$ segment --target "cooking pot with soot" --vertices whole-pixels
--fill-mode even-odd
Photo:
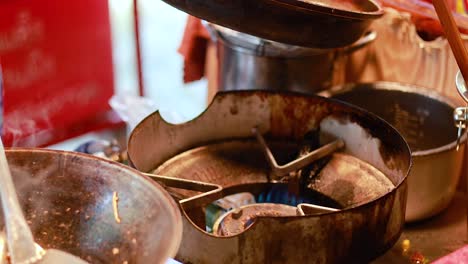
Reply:
[[[206,111],[196,118],[185,123],[175,125],[164,121],[158,111],[150,115],[133,130],[129,140],[128,153],[131,164],[140,171],[177,178],[185,184],[178,184],[168,181],[167,189],[180,204],[183,217],[183,239],[176,258],[183,262],[200,263],[362,263],[372,260],[390,248],[400,236],[405,220],[407,189],[406,179],[411,166],[411,155],[409,147],[401,135],[387,123],[373,114],[344,103],[330,99],[293,93],[258,91],[219,92]],[[292,204],[292,208],[280,212],[285,205],[277,204],[270,205],[258,203],[269,199],[261,194],[270,187],[288,194],[294,193],[283,185],[297,187],[293,173],[286,177],[288,181],[272,180],[271,168],[255,135],[259,138],[263,136],[272,153],[279,160],[291,153],[307,138],[324,147],[334,140],[343,140],[344,148],[316,162],[323,165],[313,177],[306,179],[307,184],[298,184],[300,189],[315,193],[313,198],[319,204]],[[213,202],[226,202],[227,196],[246,193],[255,199],[257,203],[230,211],[215,222],[224,232],[216,233],[208,229],[207,211]],[[324,205],[337,207],[325,209],[319,201],[330,201]],[[179,189],[198,190],[196,192]]]

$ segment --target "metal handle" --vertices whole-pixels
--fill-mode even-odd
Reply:
[[[461,139],[463,135],[463,133],[466,128],[466,124],[468,120],[468,107],[459,107],[454,110],[454,117],[455,125],[458,129],[457,138],[457,145],[456,150],[458,151]]]
[[[188,190],[202,192],[202,193],[191,197],[180,200],[179,203],[183,209],[189,209],[205,205],[219,199],[223,197],[223,192],[222,194],[223,187],[217,184],[213,184],[204,182],[197,181],[178,178],[166,176],[143,173],[148,177],[169,187]]]
[[[372,31],[368,32],[360,39],[354,43],[347,47],[343,48],[343,52],[348,54],[360,49],[368,45],[374,41],[377,37],[377,33],[375,31]]]
[[[464,79],[460,71],[459,70],[456,76],[456,84],[457,90],[459,94],[464,100],[464,101],[468,103],[468,90]]]
[[[332,212],[336,212],[340,210],[338,209],[327,207],[310,204],[304,203],[302,203],[297,205],[297,209],[298,215],[302,216],[316,214],[327,213]]]

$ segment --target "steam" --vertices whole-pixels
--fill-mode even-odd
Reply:
[[[68,87],[54,93],[52,97],[41,99],[41,104],[37,103],[24,102],[23,104],[15,105],[14,111],[6,111],[4,121],[4,129],[3,138],[6,146],[17,147],[35,147],[44,145],[50,142],[55,137],[56,129],[65,126],[72,126],[72,123],[62,124],[59,119],[67,120],[67,110],[69,105],[79,105],[83,107],[86,105],[91,104],[99,91],[98,86],[93,82],[81,84],[76,86]],[[74,116],[73,119],[84,118],[81,116],[78,117]]]
[[[50,130],[52,126],[51,122],[47,119],[36,121],[31,119],[27,120],[22,119],[17,116],[10,116],[5,119],[4,129],[4,133],[7,144],[12,147],[34,147],[46,144],[48,142],[52,139],[52,135]],[[42,123],[44,125],[39,125],[38,122]]]
[[[19,201],[24,215],[33,232],[35,227],[39,225],[39,221],[35,221],[36,218],[40,218],[48,208],[52,208],[52,202],[54,202],[47,198],[49,197],[41,192],[46,189],[48,192],[58,192],[57,187],[48,185],[45,187],[48,177],[57,172],[57,164],[51,164],[44,168],[37,170],[37,167],[42,165],[36,163],[38,161],[29,160],[23,164],[19,165],[12,163],[10,158],[8,162]],[[3,214],[0,214],[0,231],[4,225],[4,218]],[[35,167],[36,169],[34,173],[30,169]],[[46,212],[49,213],[53,214],[53,212]]]

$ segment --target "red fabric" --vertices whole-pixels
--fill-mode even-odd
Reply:
[[[210,37],[208,32],[205,27],[201,24],[201,20],[195,17],[189,16],[186,23],[185,32],[180,46],[178,51],[184,58],[184,72],[183,79],[185,83],[186,83],[198,80],[204,77],[205,71],[205,63],[207,46],[209,42]]]
[[[432,263],[434,264],[467,264],[468,262],[468,245],[467,245],[462,248],[452,253],[437,260]],[[459,235],[463,235],[465,234],[461,234]]]
[[[439,21],[438,17],[432,4],[432,0],[380,0],[383,6],[390,7],[400,11],[409,12],[411,15],[412,20],[416,27],[423,37],[429,40],[444,35],[444,33]],[[468,17],[463,14],[456,13],[456,0],[446,0],[453,11],[455,19],[460,31],[465,34],[468,34]]]

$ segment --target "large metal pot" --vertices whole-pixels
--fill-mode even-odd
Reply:
[[[92,263],[163,263],[177,252],[182,233],[182,224],[179,209],[167,192],[159,185],[150,180],[139,172],[126,166],[89,155],[79,153],[40,149],[8,149],[6,153],[21,206],[37,243],[44,248],[54,248],[66,251]],[[3,215],[0,219],[0,231],[4,228]]]
[[[396,83],[378,82],[365,84],[351,84],[323,92],[322,94],[328,96],[354,104],[376,114],[395,126],[404,137],[412,149],[413,167],[408,180],[408,197],[406,213],[406,221],[415,221],[428,218],[444,210],[450,203],[456,191],[462,170],[463,157],[466,140],[466,134],[461,138],[459,150],[457,152],[457,129],[454,124],[453,115],[456,104],[449,99],[432,90],[420,87]]]
[[[258,218],[252,226],[239,234],[226,237],[218,237],[208,233],[194,221],[194,214],[203,213],[203,207],[183,209],[184,231],[182,243],[176,258],[184,262],[199,263],[363,263],[376,257],[391,247],[399,237],[403,227],[406,202],[406,179],[411,163],[410,149],[398,132],[382,120],[371,114],[348,105],[322,97],[276,92],[244,91],[219,93],[205,112],[194,120],[178,125],[169,124],[156,112],[145,119],[134,129],[129,139],[128,154],[133,166],[144,172],[160,171],[161,165],[173,157],[188,150],[216,142],[247,139],[252,137],[252,128],[256,127],[270,139],[292,141],[303,138],[307,133],[318,129],[325,135],[342,138],[345,142],[344,153],[354,156],[380,170],[395,187],[383,194],[336,212],[314,215]],[[247,173],[249,164],[254,166],[266,161],[257,158],[249,163],[237,163],[242,169],[232,171],[223,169],[229,167],[224,159],[218,167],[213,164],[196,162],[196,150],[189,153],[186,165],[198,167],[197,171],[188,171],[186,166],[180,165],[178,169],[187,173],[175,173],[169,176],[187,180],[208,181],[222,186],[225,196],[231,190],[247,184],[252,185],[266,183],[266,178]],[[337,189],[346,189],[350,191],[348,198],[353,200],[355,184],[350,180],[343,179],[332,186]],[[250,154],[233,153],[242,159]],[[360,191],[373,191],[369,188]]]
[[[348,56],[355,51],[360,49],[373,42],[377,36],[375,32],[368,33],[357,41],[343,48],[335,49],[317,49],[290,45],[266,40],[218,26],[209,24],[208,27],[217,46],[217,79],[209,82],[215,82],[216,89],[221,91],[240,90],[286,90],[312,94],[338,84],[345,84],[346,71],[345,67]]]

